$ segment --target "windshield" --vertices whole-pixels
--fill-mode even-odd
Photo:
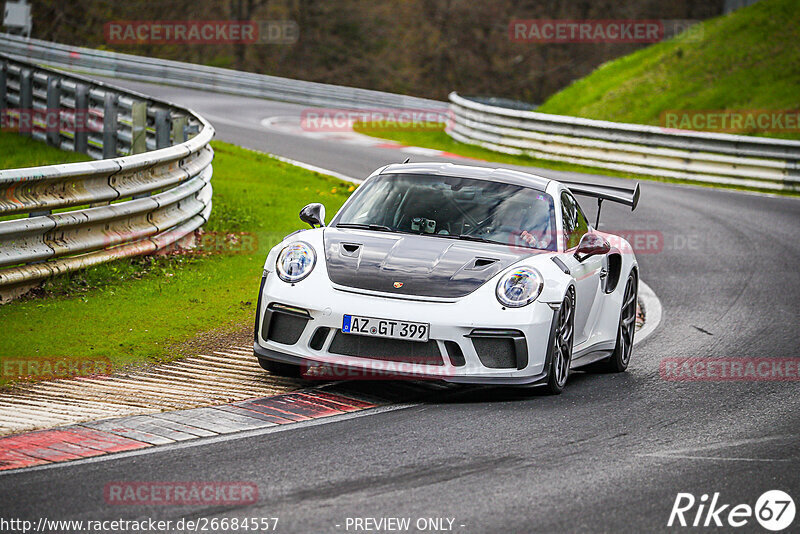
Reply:
[[[539,249],[556,250],[553,201],[549,194],[527,187],[476,179],[410,174],[388,174],[379,176],[357,190],[354,196],[337,218],[336,226],[427,235],[448,238],[481,241]]]

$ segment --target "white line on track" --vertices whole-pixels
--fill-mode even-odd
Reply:
[[[739,453],[744,446],[762,444],[770,442],[796,442],[798,435],[768,436],[722,441],[689,447],[658,451],[650,453],[640,453],[636,456],[664,459],[686,460],[729,461],[756,462],[796,462],[799,458],[755,458],[738,456],[734,457],[718,456],[702,456],[698,454],[707,451],[719,451],[723,449],[734,449]]]
[[[255,150],[247,149],[267,156],[273,159],[286,163],[314,172],[334,177],[349,182],[359,184],[364,180],[351,177],[340,173],[288,158]]]
[[[758,458],[728,457],[709,457],[699,456],[677,455],[653,453],[651,454],[639,454],[636,456],[663,459],[686,460],[726,461],[760,462],[792,462],[797,460],[791,459],[780,459]]]
[[[797,440],[799,436],[795,434],[794,435],[772,436],[766,436],[754,438],[747,438],[736,440],[722,441],[701,445],[695,445],[690,447],[660,451],[652,454],[674,455],[678,455],[686,453],[697,453],[703,451],[716,450],[728,448],[740,448],[747,445],[764,443],[778,441],[792,441]]]

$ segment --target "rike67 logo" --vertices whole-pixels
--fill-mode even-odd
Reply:
[[[794,521],[796,509],[793,499],[786,493],[780,490],[771,490],[762,494],[757,500],[754,507],[744,503],[735,505],[722,503],[719,492],[714,493],[710,499],[708,494],[703,494],[698,500],[692,493],[678,493],[674,502],[668,521],[667,526],[700,527],[710,527],[714,528],[725,527],[739,528],[752,523],[753,518],[765,529],[775,532],[787,529]]]

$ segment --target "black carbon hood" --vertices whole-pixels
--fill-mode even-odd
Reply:
[[[333,283],[352,288],[390,293],[428,297],[455,298],[468,295],[505,268],[537,251],[516,250],[503,245],[488,244],[419,235],[352,230],[341,230],[329,227],[323,232],[328,276]]]

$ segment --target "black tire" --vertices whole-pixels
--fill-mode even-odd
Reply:
[[[273,361],[261,358],[257,358],[261,368],[277,376],[289,378],[301,378],[301,371],[300,366]]]
[[[638,290],[638,279],[633,272],[627,280],[623,297],[623,303],[620,312],[620,317],[615,348],[610,358],[597,363],[597,371],[615,373],[625,372],[628,367],[632,353],[634,340]]]
[[[557,395],[562,392],[569,376],[569,369],[571,364],[574,335],[574,322],[575,300],[574,294],[571,290],[564,299],[555,319],[556,323],[552,344],[549,348],[550,352],[550,364],[547,381],[543,389],[546,394]]]

